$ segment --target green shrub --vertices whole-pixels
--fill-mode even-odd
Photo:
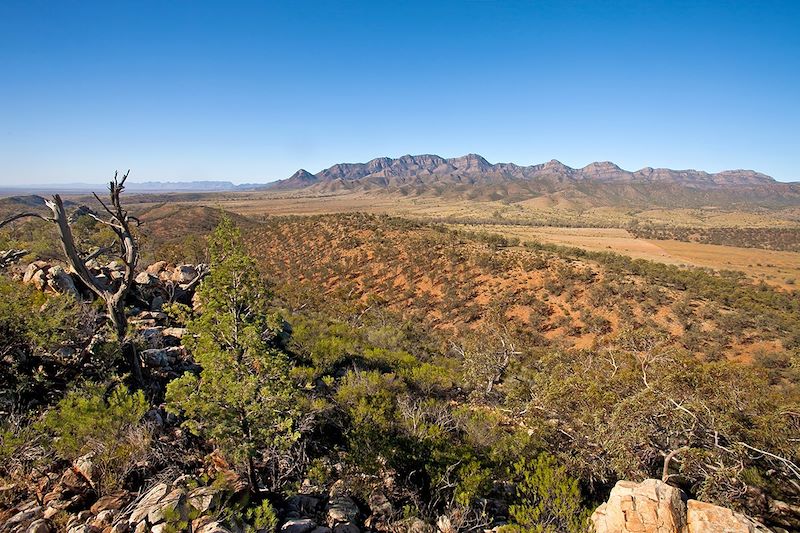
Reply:
[[[120,486],[129,470],[147,454],[150,443],[150,433],[147,427],[140,422],[150,406],[141,391],[131,392],[123,385],[117,385],[106,400],[106,387],[96,383],[88,383],[81,388],[71,391],[45,417],[39,427],[53,436],[52,447],[59,457],[71,461],[86,454],[92,454],[91,461],[99,473],[100,493],[111,491]]]
[[[184,341],[202,370],[199,376],[188,372],[168,384],[166,393],[167,409],[186,418],[182,424],[194,433],[213,441],[228,457],[246,468],[251,489],[258,490],[259,480],[256,465],[256,458],[274,459],[270,454],[278,454],[291,448],[300,437],[295,426],[298,413],[297,393],[290,379],[291,363],[286,353],[271,346],[268,339],[274,336],[266,305],[268,294],[254,261],[247,254],[238,229],[225,217],[211,237],[211,271],[197,293],[202,304],[202,312],[187,323],[190,335],[184,336]],[[270,483],[281,483],[280,475],[273,472]]]
[[[581,506],[581,496],[577,480],[570,477],[563,466],[559,466],[553,457],[543,452],[533,460],[523,458],[514,465],[514,475],[517,480],[516,491],[516,503],[509,508],[512,525],[503,528],[503,532],[570,533],[582,532],[587,530],[588,511]]]
[[[263,500],[261,504],[248,510],[247,515],[253,526],[258,531],[271,532],[275,531],[278,525],[278,518],[275,510],[268,500]]]
[[[52,397],[58,397],[63,389],[63,384],[81,371],[71,358],[56,354],[60,348],[80,348],[89,341],[94,330],[95,316],[89,307],[80,304],[68,296],[49,297],[30,288],[0,275],[0,370],[0,412],[25,414],[33,407],[50,402]]]

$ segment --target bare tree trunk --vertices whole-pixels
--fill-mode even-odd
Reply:
[[[134,383],[138,387],[142,387],[144,384],[141,361],[140,360],[134,344],[127,339],[127,320],[124,309],[124,302],[107,302],[107,312],[112,324],[115,336],[121,353],[126,364],[130,369]]]
[[[688,445],[680,447],[680,448],[673,450],[666,455],[664,461],[662,472],[662,481],[667,482],[670,477],[669,470],[670,462],[679,454],[689,449]]]
[[[248,481],[250,485],[250,489],[253,494],[257,493],[259,489],[258,488],[255,466],[253,458],[251,455],[248,455],[247,463],[247,467]]]
[[[128,173],[120,178],[116,172],[113,179],[109,184],[109,204],[105,203],[95,193],[95,197],[108,215],[107,220],[89,212],[92,218],[111,229],[117,237],[116,245],[106,248],[101,248],[91,253],[82,253],[76,244],[61,197],[57,194],[45,202],[52,213],[52,217],[30,212],[16,214],[0,222],[0,228],[16,220],[27,217],[32,217],[56,224],[65,256],[73,271],[89,289],[106,303],[107,312],[124,358],[129,366],[136,386],[140,388],[144,384],[141,365],[134,345],[127,341],[127,320],[124,310],[125,299],[133,284],[138,256],[138,246],[131,230],[131,222],[139,224],[138,219],[129,215],[122,205],[120,199]],[[101,283],[90,271],[87,265],[88,261],[114,250],[124,266],[124,271],[115,291]]]

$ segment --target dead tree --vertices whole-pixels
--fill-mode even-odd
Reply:
[[[11,265],[16,262],[28,253],[28,250],[22,250],[12,249],[5,251],[0,251],[0,269],[5,268]]]
[[[129,171],[119,179],[117,172],[109,185],[109,202],[104,202],[96,193],[94,196],[105,211],[107,217],[88,213],[96,221],[110,228],[116,236],[117,242],[107,247],[101,247],[90,253],[82,253],[76,244],[61,197],[57,194],[45,202],[52,213],[50,217],[34,212],[28,212],[16,214],[0,222],[0,228],[13,221],[27,217],[38,218],[57,226],[63,250],[68,263],[81,281],[95,294],[104,301],[107,314],[124,357],[130,367],[134,380],[139,387],[143,384],[141,364],[134,345],[126,340],[127,320],[124,309],[125,299],[134,283],[135,269],[138,259],[138,245],[131,231],[131,224],[139,225],[139,220],[128,214],[122,206],[120,199]],[[112,254],[118,257],[124,268],[122,277],[118,281],[116,286],[108,285],[93,275],[86,264],[98,256]]]

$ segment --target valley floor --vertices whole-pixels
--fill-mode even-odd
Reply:
[[[166,197],[182,205],[217,207],[258,220],[268,216],[325,214],[363,212],[445,223],[452,227],[496,233],[525,242],[531,241],[576,247],[591,251],[610,251],[638,259],[644,259],[674,265],[738,271],[758,281],[791,290],[800,276],[800,252],[681,241],[673,239],[656,239],[637,237],[627,229],[632,222],[699,229],[724,228],[797,228],[797,214],[792,210],[755,212],[685,209],[654,209],[638,212],[610,207],[579,210],[556,206],[541,206],[530,201],[513,203],[445,199],[438,197],[408,197],[359,193],[322,196],[301,195],[296,193],[224,193],[226,194],[176,195]],[[164,196],[139,196],[139,208],[150,208]]]

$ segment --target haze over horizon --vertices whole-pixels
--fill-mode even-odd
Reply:
[[[62,4],[10,1],[0,4],[0,125],[0,186],[103,182],[117,169],[131,168],[131,182],[213,180],[260,183],[286,178],[302,167],[314,173],[340,162],[365,162],[376,157],[429,153],[451,158],[476,152],[494,163],[540,164],[554,158],[576,169],[595,161],[611,161],[628,170],[650,167],[706,170],[753,169],[783,181],[800,181],[800,103],[796,96],[800,80],[799,4],[795,2],[647,2],[556,2],[359,4],[354,2],[263,4],[258,2],[169,4],[153,2]]]

